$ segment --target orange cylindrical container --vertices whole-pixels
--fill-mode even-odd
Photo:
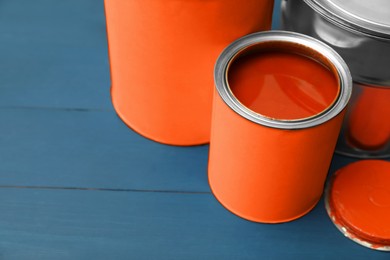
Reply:
[[[346,155],[361,157],[363,158],[367,157],[385,158],[390,156],[390,87],[385,87],[375,86],[364,84],[359,84],[354,82],[354,93],[349,103],[341,134],[337,145],[339,153]]]
[[[214,195],[227,209],[241,217],[255,222],[275,223],[288,221],[298,218],[312,209],[321,197],[325,181],[341,126],[346,106],[352,92],[352,80],[347,66],[338,54],[326,45],[308,36],[282,31],[262,32],[241,38],[226,48],[217,61],[215,72],[216,93],[214,98],[208,175],[211,188]]]
[[[126,124],[147,138],[163,143],[175,145],[195,145],[209,142],[213,85],[213,67],[219,53],[234,39],[253,32],[270,28],[273,4],[273,0],[248,0],[244,3],[236,0],[214,0],[210,1],[196,0],[105,0],[105,6],[112,86],[111,91],[113,105],[117,113]]]

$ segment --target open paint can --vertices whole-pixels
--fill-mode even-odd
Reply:
[[[282,25],[283,29],[306,34],[325,42],[339,53],[347,63],[351,71],[355,85],[352,98],[345,119],[336,149],[338,153],[361,158],[383,158],[390,157],[390,61],[390,0],[372,0],[368,1],[356,0],[282,0]]]
[[[111,89],[112,101],[118,115],[131,128],[146,137],[162,143],[174,145],[192,145],[208,143],[210,138],[210,129],[213,87],[213,66],[220,52],[232,41],[244,35],[270,28],[274,0],[246,0],[245,3],[235,0],[215,0],[211,1],[193,0],[104,0],[105,8],[112,88]]]
[[[214,195],[227,209],[241,217],[255,222],[275,223],[288,221],[298,218],[312,209],[320,199],[348,101],[352,90],[352,79],[347,66],[340,56],[327,45],[311,37],[296,33],[281,31],[270,31],[246,36],[234,42],[223,51],[216,64],[214,75],[216,87],[214,98],[208,174],[210,186]]]

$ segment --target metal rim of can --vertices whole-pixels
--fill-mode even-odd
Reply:
[[[327,43],[339,53],[346,61],[353,75],[353,80],[358,83],[368,85],[389,88],[390,84],[388,69],[388,62],[386,58],[390,52],[390,19],[388,23],[376,23],[375,18],[369,19],[359,15],[352,11],[348,12],[348,9],[333,3],[342,1],[340,0],[282,0],[281,4],[283,21],[284,26],[290,30],[307,34],[315,37]],[[299,21],[293,17],[306,17],[306,23]],[[352,5],[356,1],[345,1],[348,5]]]
[[[350,31],[360,34],[375,38],[378,38],[382,40],[390,40],[390,27],[380,24],[381,23],[370,22],[364,19],[360,19],[352,14],[350,18],[342,14],[342,12],[337,12],[337,9],[333,8],[329,1],[311,0],[302,0],[310,7],[324,18],[336,26],[344,29]]]
[[[255,123],[273,128],[284,129],[300,129],[312,127],[325,123],[336,116],[344,110],[351,96],[352,90],[352,77],[348,67],[339,54],[326,44],[316,39],[309,36],[294,32],[280,31],[271,31],[255,33],[245,36],[231,43],[220,55],[216,63],[214,73],[214,78],[217,91],[225,103],[234,111],[241,116]],[[297,44],[309,49],[326,57],[336,70],[339,78],[339,94],[335,102],[319,114],[306,118],[291,120],[274,119],[257,113],[244,106],[234,95],[230,89],[227,79],[229,64],[239,53],[248,48],[266,42],[279,42]]]

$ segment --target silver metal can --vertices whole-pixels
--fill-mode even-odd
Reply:
[[[353,0],[348,1],[338,0],[282,0],[282,28],[288,30],[306,34],[325,42],[336,50],[344,59],[350,68],[354,82],[354,93],[349,105],[347,114],[343,124],[343,128],[335,152],[355,157],[366,158],[383,158],[390,157],[390,28],[390,0],[373,0],[369,1]]]

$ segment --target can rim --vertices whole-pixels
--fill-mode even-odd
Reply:
[[[357,16],[351,15],[346,15],[341,12],[336,8],[328,2],[320,0],[302,0],[310,7],[324,18],[339,27],[359,33],[383,39],[384,40],[390,40],[390,26],[385,25],[378,22],[370,21]]]
[[[351,96],[352,90],[352,76],[346,64],[339,54],[326,44],[309,36],[293,32],[281,31],[268,31],[255,33],[245,36],[233,42],[222,52],[217,61],[215,66],[214,75],[215,84],[217,91],[226,104],[234,111],[238,114],[254,123],[274,128],[285,129],[299,129],[313,127],[328,121],[343,111],[347,104]],[[295,120],[284,120],[271,118],[257,113],[244,106],[233,94],[229,87],[226,77],[230,61],[240,52],[247,48],[265,42],[284,42],[298,44],[310,49],[326,57],[335,68],[338,75],[340,88],[338,97],[333,104],[321,113],[311,117]]]

